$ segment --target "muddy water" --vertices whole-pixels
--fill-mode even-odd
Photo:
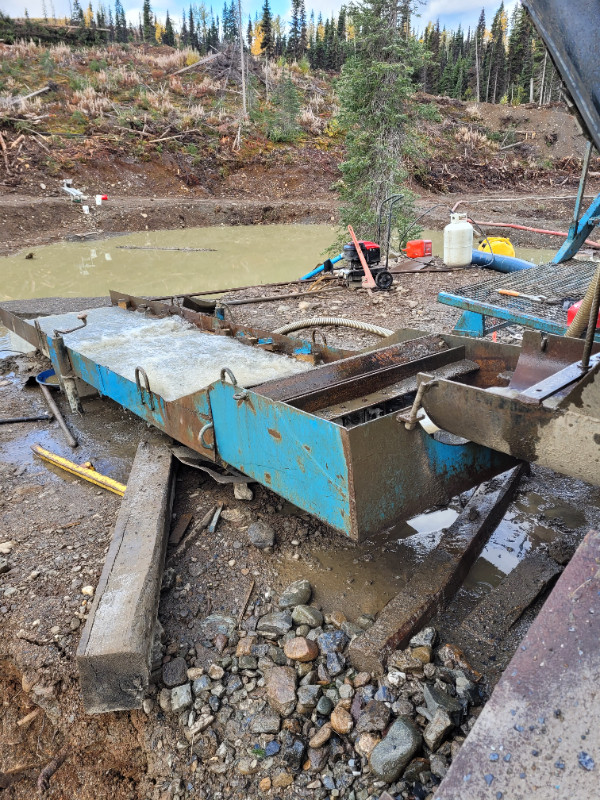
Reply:
[[[454,503],[449,508],[422,514],[361,545],[351,545],[334,536],[326,548],[314,550],[308,562],[281,558],[277,568],[282,585],[305,576],[313,584],[315,601],[326,609],[342,611],[348,619],[355,620],[361,613],[376,614],[406,585],[415,569],[440,540],[443,530],[456,520],[458,505]],[[581,510],[552,495],[544,497],[531,491],[513,503],[464,582],[465,589],[480,597],[497,585],[525,556],[529,551],[554,540],[564,528],[578,529],[586,525],[586,518]]]
[[[38,248],[0,259],[0,301],[55,296],[70,297],[106,295],[111,288],[131,294],[151,294],[156,295],[190,292],[297,279],[322,261],[322,253],[335,239],[335,230],[329,225],[270,225],[266,226],[227,226],[144,232],[90,242],[60,243]],[[154,248],[206,248],[213,252],[127,249],[132,246]],[[34,259],[24,259],[28,252],[34,252]]]

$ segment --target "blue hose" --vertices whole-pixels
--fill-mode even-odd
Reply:
[[[305,275],[299,279],[301,280],[307,280],[313,278],[324,270],[324,264],[322,264],[315,268]],[[343,254],[339,254],[330,260],[332,264],[336,264],[343,259]]]
[[[472,254],[472,264],[477,266],[484,267],[501,272],[506,273],[516,272],[529,269],[537,265],[530,262],[512,257],[499,255],[495,254],[493,258],[487,253],[473,249]]]

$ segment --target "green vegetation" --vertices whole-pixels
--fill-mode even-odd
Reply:
[[[408,220],[414,217],[413,198],[404,186],[407,176],[406,157],[418,147],[409,111],[414,94],[412,76],[423,61],[422,48],[414,38],[405,35],[399,23],[396,0],[363,0],[362,4],[351,9],[356,25],[356,53],[344,65],[338,88],[340,104],[339,120],[346,130],[346,159],[341,165],[343,180],[340,187],[341,201],[340,218],[344,229],[349,223],[361,230],[361,237],[375,237],[378,211],[383,200],[393,194],[402,193],[405,199],[394,208],[394,228],[404,227]]]

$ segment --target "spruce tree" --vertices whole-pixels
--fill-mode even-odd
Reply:
[[[288,54],[291,59],[297,59],[299,55],[300,29],[300,0],[292,0],[291,13],[290,31],[288,39]]]
[[[404,162],[408,154],[416,145],[414,127],[409,118],[409,109],[413,102],[414,88],[411,76],[422,60],[422,48],[417,39],[404,37],[397,26],[397,0],[365,0],[352,8],[352,16],[356,29],[356,52],[345,62],[339,83],[340,121],[347,131],[345,160],[340,166],[342,174],[340,218],[343,226],[352,224],[361,238],[375,236],[378,209],[384,199],[393,193],[403,193],[406,197],[396,208],[394,227],[402,229],[414,214],[412,195],[405,188],[408,172]]]
[[[175,36],[174,31],[170,17],[168,8],[166,14],[165,27],[162,39],[163,44],[173,47],[175,46]]]
[[[273,44],[272,17],[269,0],[264,0],[264,4],[262,9],[261,28],[263,36],[261,44],[261,52],[269,59],[273,57]]]
[[[144,0],[143,4],[142,21],[142,33],[144,42],[152,43],[155,39],[155,30],[153,22],[150,0]]]

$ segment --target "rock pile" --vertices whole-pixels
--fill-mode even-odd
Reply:
[[[475,720],[481,700],[477,674],[472,671],[460,650],[447,643],[436,647],[436,629],[427,627],[411,640],[409,648],[391,654],[386,673],[380,678],[354,670],[345,656],[349,642],[374,622],[369,616],[360,617],[356,625],[337,612],[325,617],[319,608],[309,605],[312,591],[308,581],[296,581],[283,592],[277,605],[266,606],[263,616],[248,616],[237,630],[233,618],[213,616],[204,621],[207,638],[185,657],[173,654],[162,659],[162,688],[153,691],[162,712],[178,717],[180,737],[176,748],[193,753],[195,773],[236,775],[242,790],[258,784],[260,791],[280,796],[289,785],[313,798],[339,797],[354,800],[378,799],[383,790],[405,798],[430,798]],[[151,714],[154,701],[149,698],[143,708]]]

